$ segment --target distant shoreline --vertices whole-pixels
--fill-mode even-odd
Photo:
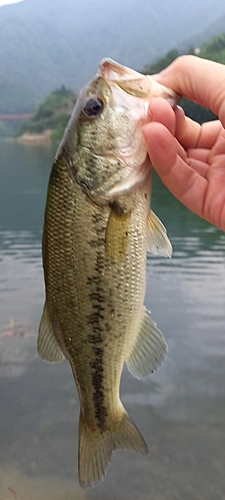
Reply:
[[[11,121],[20,120],[22,121],[30,119],[33,115],[34,114],[29,114],[23,113],[25,114],[0,114],[0,121]]]
[[[50,130],[45,130],[44,132],[40,133],[25,133],[20,136],[15,138],[16,141],[21,143],[32,144],[39,144],[39,143],[43,144],[51,143],[52,132],[54,131]]]

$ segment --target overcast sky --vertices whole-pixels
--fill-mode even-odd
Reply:
[[[0,0],[0,6],[5,5],[6,5],[19,2],[19,1],[23,1],[21,0]]]

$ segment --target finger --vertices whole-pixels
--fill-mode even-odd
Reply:
[[[149,105],[149,117],[151,121],[159,122],[166,126],[171,133],[176,135],[177,140],[181,143],[183,147],[187,150],[196,146],[200,148],[208,147],[210,149],[214,144],[221,129],[223,128],[220,121],[218,120],[206,123],[201,126],[197,123],[189,118],[186,117],[182,108],[178,106],[173,110],[167,101],[162,98],[154,98]]]
[[[174,138],[176,145],[177,153],[185,162],[187,159],[187,153],[176,138]]]
[[[199,148],[195,149],[189,149],[187,152],[187,157],[190,159],[203,162],[206,163],[208,163],[210,152],[210,150],[208,149],[202,149]]]
[[[194,148],[198,142],[201,132],[201,125],[196,122],[185,116],[183,109],[178,106],[175,111],[176,121],[176,127],[175,134],[178,141],[182,144],[183,148],[187,150],[190,148]]]
[[[151,161],[154,167],[154,162],[162,163],[162,169],[173,164],[176,158],[177,153],[185,162],[187,158],[186,153],[183,148],[177,140],[169,131],[166,127],[161,124],[157,122],[151,122],[144,126],[143,130],[146,140],[148,147],[148,151]]]
[[[176,129],[175,133],[176,137],[183,147],[187,150],[197,147],[200,148],[207,148],[209,149],[213,147],[221,131],[224,130],[222,125],[220,121],[216,120],[209,122],[204,123],[201,125],[196,122],[185,116],[183,109],[178,106],[175,110],[176,122]]]
[[[158,122],[162,124],[173,134],[175,133],[175,114],[169,103],[163,98],[157,97],[152,100],[149,105],[149,117],[151,121],[153,121]]]
[[[197,123],[190,119],[186,117],[182,108],[178,106],[173,110],[169,104],[165,99],[161,98],[154,98],[151,102],[149,106],[149,115],[151,122],[153,121],[158,122],[162,124],[173,134],[182,145],[184,149],[194,148],[199,139],[199,136],[201,132],[201,126]]]
[[[210,162],[213,161],[215,162],[215,158],[221,156],[224,163],[224,169],[225,167],[225,130],[223,129],[221,133],[219,135],[217,139],[216,143],[211,151],[209,156],[209,160]]]
[[[207,172],[202,165],[195,163],[195,169],[185,163],[177,154],[175,163],[170,167],[164,168],[164,171],[162,172],[161,164],[159,164],[155,160],[154,167],[163,182],[176,198],[188,208],[200,216],[204,218],[203,210],[205,197],[207,190],[208,182],[206,178]]]
[[[190,166],[191,163],[194,169],[194,164],[198,162],[205,165],[201,167],[201,172],[209,169],[208,161],[210,153],[209,149],[190,149],[186,153],[180,144],[176,139],[173,139],[172,135],[167,133],[164,127],[160,124],[152,122],[152,123],[144,127],[144,131],[147,141],[148,145],[148,149],[149,155],[154,166],[155,162],[159,163],[160,162],[163,164],[162,167],[168,163],[170,165],[174,162],[175,158],[175,150],[182,160],[187,161]],[[196,170],[200,171],[196,167]]]
[[[208,183],[207,180],[187,164],[177,153],[176,143],[169,130],[159,123],[154,122],[144,126],[144,132],[151,161],[156,171],[164,183],[173,194],[190,209],[199,215],[203,217],[203,211],[204,199],[206,192]]]
[[[218,116],[223,124],[225,124],[225,88],[224,84],[225,78],[225,67],[221,64],[194,56],[180,56],[169,66],[157,76],[157,81],[173,89],[173,90],[189,99],[209,108]]]
[[[214,120],[214,121],[203,123],[201,127],[201,131],[197,142],[196,147],[201,148],[206,148],[211,149],[217,141],[218,137],[223,130],[224,132],[224,128],[219,120]]]
[[[156,164],[161,166],[160,170],[161,170],[160,176],[169,169],[170,169],[176,160],[177,152],[177,144],[173,136],[165,126],[160,123],[156,122],[151,122],[143,127],[143,131],[147,143],[149,156],[154,167]]]
[[[210,167],[206,162],[198,160],[191,158],[189,158],[187,162],[190,167],[198,173],[198,174],[206,179],[208,179],[208,175]]]

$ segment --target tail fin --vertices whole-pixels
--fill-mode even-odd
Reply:
[[[148,454],[148,447],[139,431],[131,421],[123,407],[123,412],[120,420],[115,423],[112,422],[112,427],[106,430],[102,430],[99,428],[92,429],[85,424],[82,414],[80,415],[79,432],[79,479],[81,487],[91,487],[95,485],[101,480],[106,473],[110,460],[113,451],[118,448],[132,450],[144,454]]]

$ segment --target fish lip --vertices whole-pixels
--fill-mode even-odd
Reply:
[[[134,95],[138,97],[144,98],[148,101],[148,105],[153,96],[150,94],[154,93],[154,97],[160,96],[167,100],[173,109],[179,103],[181,96],[171,89],[157,82],[154,78],[154,76],[142,74],[128,67],[122,65],[109,58],[103,58],[99,65],[97,75],[101,76],[107,81],[117,85],[128,94]]]
[[[104,78],[112,80],[110,81],[115,81],[117,84],[118,78],[119,75],[119,80],[138,79],[141,77],[146,76],[128,67],[118,63],[112,59],[110,58],[103,58],[100,63],[98,70],[97,75],[101,75]]]

